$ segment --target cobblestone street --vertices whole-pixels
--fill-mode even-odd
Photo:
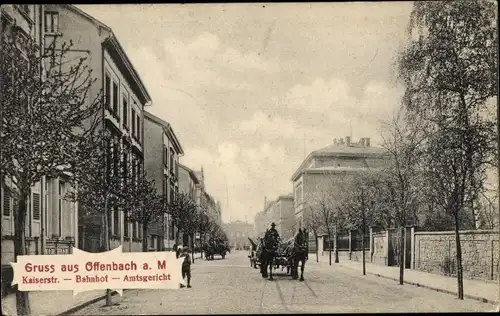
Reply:
[[[123,297],[113,296],[113,301],[117,305],[110,307],[103,307],[104,301],[100,301],[77,312],[73,315],[202,314],[267,313],[331,313],[396,312],[477,312],[494,310],[495,305],[469,300],[460,301],[451,295],[409,285],[400,286],[393,281],[372,276],[363,276],[357,271],[351,269],[317,263],[312,260],[308,261],[305,272],[305,282],[295,281],[280,271],[273,282],[263,279],[257,270],[250,267],[246,251],[235,251],[228,255],[224,261],[217,258],[213,261],[197,260],[193,266],[193,288],[176,290],[137,290],[125,291]]]

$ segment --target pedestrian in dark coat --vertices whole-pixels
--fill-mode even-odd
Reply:
[[[187,288],[191,288],[191,283],[190,285],[191,279],[191,256],[190,256],[188,247],[184,247],[181,254],[181,257],[184,257],[184,260],[182,264],[182,277],[184,280],[187,276]],[[181,284],[181,288],[185,287]]]

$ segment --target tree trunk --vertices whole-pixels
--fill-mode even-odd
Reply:
[[[200,232],[200,258],[203,259],[203,245],[204,243],[205,233]]]
[[[29,189],[26,191],[22,191],[20,195],[20,199],[18,205],[17,215],[15,218],[15,231],[14,254],[17,262],[18,256],[26,255],[26,245],[25,234],[27,206],[27,199],[29,195]],[[31,316],[31,310],[29,298],[29,292],[23,291],[16,291],[16,305],[17,315],[23,315]]]
[[[366,230],[367,229],[363,228],[362,233],[362,259],[363,271],[363,275],[366,275],[366,270],[365,253],[365,240]]]
[[[332,242],[331,233],[328,233],[329,249],[329,265],[332,265],[332,248],[333,244]]]
[[[404,226],[403,226],[399,228],[400,233],[399,240],[399,254],[398,252],[399,260],[399,284],[402,285],[404,284],[404,267],[405,269],[404,262]]]
[[[335,257],[335,263],[339,263],[339,259],[338,244],[338,232],[336,232],[334,237]]]
[[[462,254],[460,238],[459,231],[459,227],[458,210],[455,216],[455,234],[456,248],[457,270],[458,293],[458,298],[462,300],[464,299],[463,279],[462,262]]]
[[[148,252],[148,234],[147,225],[143,224],[142,223],[143,239],[142,247],[143,252]]]
[[[103,239],[104,252],[110,251],[110,226],[108,212],[108,199],[109,198],[105,197],[104,214],[104,241]],[[108,306],[112,306],[111,291],[110,289],[106,289],[106,301],[105,305]]]
[[[192,261],[194,264],[195,260],[195,248],[194,250],[195,242],[194,244],[195,238],[195,233],[193,233],[192,236],[191,244],[192,256]]]
[[[316,245],[316,258],[318,264],[319,262],[319,246],[318,237],[316,233],[314,233]]]
[[[176,244],[180,244],[179,242],[180,234],[180,230],[177,228],[175,236],[175,240]]]

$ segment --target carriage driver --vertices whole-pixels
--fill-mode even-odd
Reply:
[[[269,231],[270,235],[274,237],[276,241],[281,242],[281,239],[278,232],[275,228],[276,224],[274,223],[275,222],[271,223],[271,229]]]

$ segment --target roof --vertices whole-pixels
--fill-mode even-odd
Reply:
[[[203,178],[202,175],[203,175],[201,171],[194,171],[195,176],[197,177],[200,183],[201,183]]]
[[[333,144],[328,146],[312,152],[314,154],[330,154],[338,156],[349,155],[382,155],[388,152],[386,149],[379,147],[367,147],[357,144],[350,144],[349,146],[345,145],[337,145]]]
[[[60,6],[62,6],[78,14],[87,19],[93,23],[99,26],[104,28],[110,32],[112,32],[112,29],[108,26],[85,12],[74,5],[68,4],[60,4]]]
[[[178,139],[169,123],[147,111],[144,111],[144,117],[152,122],[162,126],[165,133],[170,140],[172,140],[173,144],[177,151],[180,155],[184,155],[184,152]]]
[[[386,149],[379,147],[368,146],[368,147],[356,143],[352,143],[349,145],[345,144],[341,145],[333,144],[317,150],[311,152],[294,173],[292,176],[291,181],[295,181],[295,180],[305,169],[310,170],[315,169],[320,170],[338,170],[342,168],[332,168],[328,169],[316,168],[305,168],[311,162],[313,158],[318,157],[379,157],[381,158],[389,154]]]
[[[123,67],[126,71],[125,76],[127,77],[136,83],[138,90],[136,92],[142,103],[146,105],[150,105],[151,98],[144,84],[136,70],[132,64],[120,43],[110,27],[86,13],[80,9],[73,5],[69,4],[62,4],[63,7],[79,15],[93,23],[98,27],[104,28],[106,30],[110,33],[110,36],[103,42],[103,46],[109,48],[117,53],[119,60]]]
[[[282,195],[278,196],[277,200],[276,201],[287,199],[291,199],[295,198],[292,196],[294,195],[290,193],[286,195]]]
[[[192,179],[194,180],[195,184],[198,184],[200,182],[195,173],[195,172],[186,166],[182,164],[179,164],[179,167],[182,168],[187,171]]]

